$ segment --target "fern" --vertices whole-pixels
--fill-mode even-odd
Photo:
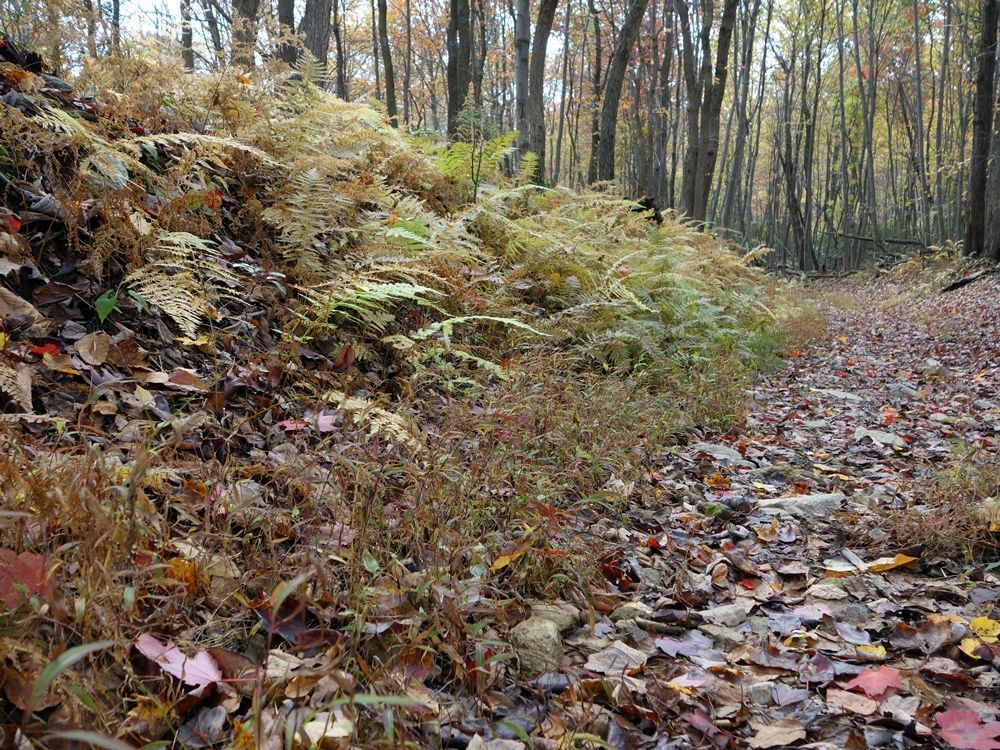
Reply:
[[[209,303],[226,295],[225,287],[236,282],[235,276],[222,266],[221,255],[213,243],[186,232],[162,232],[157,237],[144,265],[130,273],[124,282],[150,304],[158,308],[175,322],[187,337],[194,337],[202,320],[209,313]]]
[[[370,435],[379,436],[401,444],[416,454],[425,450],[407,420],[376,405],[368,400],[351,397],[341,391],[331,390],[321,399],[327,403],[334,402],[361,425],[367,427]]]

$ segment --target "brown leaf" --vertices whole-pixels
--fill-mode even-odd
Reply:
[[[747,743],[748,747],[760,750],[789,745],[806,738],[806,730],[802,723],[792,718],[787,718],[779,722],[759,727],[755,736],[749,739]]]
[[[111,338],[106,333],[99,331],[88,334],[77,341],[75,345],[77,352],[83,361],[92,366],[99,366],[104,364],[107,360],[111,344]]]

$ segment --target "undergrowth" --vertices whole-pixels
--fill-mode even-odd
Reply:
[[[46,722],[89,726],[140,742],[163,736],[183,718],[179,700],[163,699],[164,682],[129,647],[142,632],[262,659],[278,637],[288,650],[308,651],[274,615],[281,608],[363,690],[397,685],[399,670],[418,669],[428,686],[461,683],[479,692],[505,663],[475,669],[529,597],[561,596],[587,606],[590,586],[602,575],[584,529],[597,515],[621,513],[634,501],[663,502],[648,471],[657,450],[680,439],[723,431],[741,418],[745,383],[822,328],[817,313],[800,307],[724,242],[671,218],[655,228],[628,200],[536,188],[503,173],[512,138],[501,134],[470,147],[410,141],[370,108],[342,102],[313,84],[316,69],[250,80],[230,73],[192,77],[140,54],[87,65],[78,84],[96,93],[92,112],[52,102],[28,73],[0,122],[9,180],[51,187],[58,233],[5,231],[5,260],[31,268],[20,277],[76,283],[57,315],[2,338],[0,385],[8,433],[0,459],[0,549],[42,557],[45,584],[21,587],[0,619],[4,669],[36,675],[64,646],[112,639],[114,647],[55,681],[60,717],[7,696],[2,721],[42,736]],[[278,698],[257,686],[251,696],[257,716],[277,716]],[[357,740],[399,739],[370,716]],[[101,334],[107,347],[79,358],[83,334]],[[36,284],[14,284],[7,290],[33,303]],[[14,211],[30,200],[7,195]]]

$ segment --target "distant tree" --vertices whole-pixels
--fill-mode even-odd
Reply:
[[[980,15],[980,38],[975,90],[973,121],[973,138],[969,166],[969,186],[968,195],[969,203],[966,226],[964,252],[970,256],[983,256],[985,248],[985,234],[987,174],[994,98],[994,82],[996,62],[998,11],[998,0],[982,0]]]

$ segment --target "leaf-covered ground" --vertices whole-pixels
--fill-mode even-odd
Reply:
[[[913,294],[903,284],[854,282],[823,288],[830,335],[791,358],[752,389],[752,409],[744,425],[716,443],[690,445],[664,454],[653,478],[666,502],[632,508],[625,524],[602,521],[592,528],[605,542],[605,571],[623,591],[607,599],[595,628],[570,631],[564,639],[571,668],[557,680],[567,712],[614,747],[927,747],[1000,747],[998,712],[1000,614],[989,498],[1000,492],[996,447],[1000,428],[1000,312],[1000,285],[994,275],[952,292]],[[567,719],[548,717],[550,728]]]
[[[29,746],[324,747],[778,747],[783,745],[1000,747],[994,710],[999,625],[994,611],[997,508],[998,277],[990,274],[945,294],[933,266],[792,292],[722,242],[671,218],[655,228],[627,201],[519,186],[501,174],[502,139],[481,196],[448,166],[469,153],[442,143],[427,153],[367,108],[345,104],[300,78],[189,77],[138,56],[86,71],[86,96],[21,69],[1,46],[0,259],[0,606],[3,745]],[[806,346],[820,325],[804,300],[821,299],[829,332]]]

